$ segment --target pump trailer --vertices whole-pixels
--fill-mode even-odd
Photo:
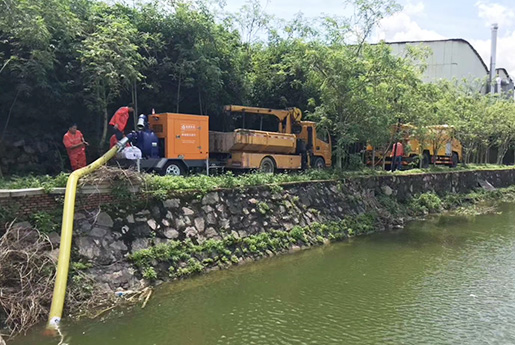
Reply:
[[[127,136],[132,147],[123,151],[117,159],[118,164],[125,167],[137,165],[144,171],[156,172],[162,175],[184,175],[191,171],[219,169],[242,170],[256,169],[266,172],[274,172],[279,169],[284,170],[297,170],[311,168],[323,168],[331,165],[331,146],[329,135],[325,141],[317,135],[316,124],[310,121],[301,121],[302,113],[297,107],[283,110],[237,106],[226,106],[225,111],[228,116],[235,112],[254,115],[275,116],[278,121],[277,131],[269,131],[241,128],[228,132],[209,131],[209,116],[171,113],[140,115],[137,126],[137,131],[131,133]]]

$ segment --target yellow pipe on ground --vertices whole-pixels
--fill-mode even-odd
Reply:
[[[52,301],[47,328],[50,329],[56,329],[61,321],[62,314],[65,298],[69,268],[73,229],[74,212],[76,195],[77,183],[80,178],[89,174],[104,165],[120,151],[124,149],[129,139],[124,138],[97,160],[85,167],[77,170],[71,173],[67,182],[63,210],[63,214],[59,252],[57,270]]]

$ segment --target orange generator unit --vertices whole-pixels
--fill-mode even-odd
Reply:
[[[148,116],[148,123],[150,128],[156,135],[158,139],[159,155],[160,157],[155,163],[149,162],[154,170],[164,175],[183,175],[188,171],[195,168],[204,169],[207,167],[209,155],[209,117],[207,116],[172,113],[163,113],[159,114],[153,114]]]

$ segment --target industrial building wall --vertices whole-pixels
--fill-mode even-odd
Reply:
[[[414,46],[426,46],[430,48],[432,52],[426,61],[427,67],[423,77],[424,81],[429,82],[434,82],[443,79],[449,80],[458,79],[458,80],[467,79],[467,81],[483,80],[488,76],[488,71],[481,58],[474,50],[470,44],[463,40],[443,40],[441,41],[431,41],[409,42],[389,43],[394,54],[399,55],[404,55],[408,44]],[[479,89],[481,84],[478,82]]]

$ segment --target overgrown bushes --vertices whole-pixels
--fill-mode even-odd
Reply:
[[[60,187],[65,187],[66,185],[69,174],[65,173],[61,173],[56,176],[43,175],[37,176],[31,175],[22,177],[14,176],[7,179],[0,179],[0,189],[14,189],[37,188],[43,188],[47,191]]]
[[[305,171],[273,174],[254,172],[250,173],[236,174],[229,172],[222,174],[209,176],[205,175],[175,176],[161,176],[150,174],[138,174],[133,171],[128,172],[120,169],[112,168],[104,168],[98,175],[109,174],[109,178],[105,178],[100,182],[90,179],[82,183],[86,185],[92,185],[104,183],[109,183],[117,195],[129,193],[127,187],[132,186],[136,179],[138,184],[142,184],[144,189],[157,197],[165,197],[167,191],[193,190],[205,192],[220,188],[242,188],[254,186],[266,185],[274,187],[285,183],[314,181],[335,180],[357,176],[367,176],[390,175],[392,172],[362,168],[356,170],[344,171],[336,169],[310,170]],[[6,179],[0,179],[0,189],[43,188],[47,191],[60,187],[65,187],[69,174],[62,173],[54,177],[46,175],[39,176],[13,177]],[[392,174],[399,175],[405,175],[431,173],[442,173],[460,171],[505,170],[514,169],[513,166],[482,164],[455,167],[451,170],[447,167],[431,167],[427,169],[416,169],[397,171]],[[112,176],[120,175],[116,178]]]

